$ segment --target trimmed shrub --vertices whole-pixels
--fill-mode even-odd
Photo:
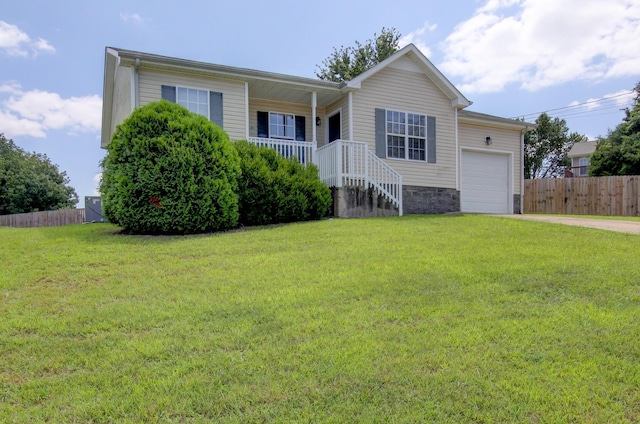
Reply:
[[[266,147],[258,147],[244,140],[234,143],[241,159],[242,176],[239,180],[239,200],[240,220],[241,224],[246,226],[301,221],[318,219],[327,215],[331,200],[331,190],[319,180],[317,167],[313,165],[303,166],[295,158],[287,159],[274,150]]]
[[[131,116],[118,126],[111,141],[107,147],[107,154],[101,163],[103,170],[101,188],[104,214],[109,221],[123,227],[125,231],[137,234],[187,234],[222,230],[236,227],[239,220],[237,186],[240,169],[239,157],[233,145],[224,131],[204,117],[190,112],[179,105],[162,100],[136,109]]]

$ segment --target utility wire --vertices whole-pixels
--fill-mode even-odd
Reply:
[[[609,96],[601,99],[596,99],[573,105],[532,113],[524,114],[511,119],[524,119],[524,120],[537,118],[540,114],[545,113],[552,115],[559,118],[583,114],[588,115],[601,110],[616,108],[621,109],[615,100],[616,99],[623,96],[629,96],[635,92],[630,90],[613,96]],[[600,103],[601,105],[589,109],[585,109],[582,107],[595,103]],[[554,113],[550,112],[558,112],[560,111],[564,111],[566,112]],[[578,108],[583,110],[574,110]],[[599,115],[590,115],[594,117]]]

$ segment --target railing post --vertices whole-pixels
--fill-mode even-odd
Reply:
[[[337,152],[336,157],[336,187],[338,188],[342,187],[343,173],[343,167],[342,163],[343,155],[343,151],[342,140],[337,140],[333,142],[336,143],[336,148]]]
[[[312,143],[311,154],[311,162],[317,166],[318,165],[317,160],[317,142],[315,139]]]
[[[368,149],[367,150],[366,145],[363,153],[364,165],[364,180],[365,188],[368,189],[369,187],[369,158],[367,153]]]
[[[399,211],[399,216],[403,216],[403,192],[402,194],[403,186],[403,179],[402,175],[399,175],[399,182],[398,193]]]

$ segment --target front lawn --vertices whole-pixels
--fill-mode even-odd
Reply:
[[[202,236],[146,237],[121,235],[114,226],[99,224],[37,229],[0,228],[0,422],[436,422],[474,423],[483,422],[636,422],[640,420],[640,236],[497,217],[463,215],[319,221]]]

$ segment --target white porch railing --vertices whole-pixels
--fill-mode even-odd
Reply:
[[[318,167],[321,180],[330,187],[359,186],[366,188],[374,188],[398,208],[400,217],[403,213],[402,206],[402,176],[391,167],[385,163],[369,150],[367,143],[342,140],[337,140],[317,149],[314,162]]]
[[[286,157],[296,157],[301,164],[312,163],[313,157],[313,143],[309,142],[289,140],[262,138],[251,137],[246,140],[258,146],[264,146],[275,150]]]

